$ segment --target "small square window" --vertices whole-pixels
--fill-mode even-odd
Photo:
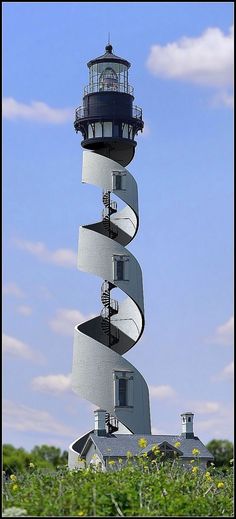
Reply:
[[[126,174],[120,171],[113,171],[112,178],[112,189],[115,190],[125,190],[126,188]]]
[[[117,280],[124,280],[124,264],[123,260],[118,260],[117,263]]]
[[[114,255],[113,258],[113,275],[114,281],[128,281],[129,279],[128,265],[129,263],[129,257],[124,255]]]
[[[116,183],[115,181],[116,185],[116,190],[122,190],[122,176],[120,175],[116,175]]]
[[[115,407],[127,407],[132,408],[134,404],[133,400],[134,398],[134,390],[133,386],[134,382],[134,376],[133,372],[125,371],[113,371],[114,387],[114,403]]]
[[[120,378],[119,381],[119,387],[118,394],[119,406],[127,406],[127,384],[128,380],[124,378]]]

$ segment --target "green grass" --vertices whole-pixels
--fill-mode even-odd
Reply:
[[[187,471],[180,467],[174,462],[159,463],[140,458],[135,467],[130,460],[117,472],[111,464],[109,471],[105,473],[94,469],[83,469],[70,471],[65,467],[52,472],[32,467],[26,471],[12,476],[3,483],[3,516],[9,516],[23,515],[16,508],[25,509],[25,516],[104,516],[151,516],[155,517],[164,516],[233,516],[233,470],[230,466],[224,474],[212,466],[207,470],[208,475],[197,468],[197,460],[192,464],[198,469]],[[10,509],[16,507],[15,512]]]

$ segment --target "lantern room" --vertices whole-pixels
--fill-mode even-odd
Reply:
[[[107,45],[105,48],[105,54],[93,60],[88,63],[89,73],[89,84],[86,90],[86,93],[91,93],[95,92],[108,91],[128,93],[132,93],[132,88],[128,84],[128,70],[130,66],[129,62],[113,54],[111,45]]]
[[[128,81],[128,71],[130,64],[127,60],[115,55],[110,44],[105,47],[105,53],[101,56],[89,61],[88,65],[89,71],[89,83],[84,89],[83,105],[76,109],[76,115],[74,125],[76,132],[80,131],[84,139],[81,144],[85,149],[96,151],[107,156],[125,166],[133,159],[136,143],[135,136],[139,131],[143,129],[142,110],[133,104],[134,99],[133,90]]]

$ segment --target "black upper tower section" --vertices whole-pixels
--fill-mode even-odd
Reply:
[[[80,131],[83,136],[83,140],[81,144],[85,149],[93,150],[98,153],[106,156],[118,162],[123,166],[127,166],[132,159],[134,155],[136,143],[134,139],[139,130],[143,130],[142,110],[133,104],[134,98],[133,93],[133,89],[128,82],[128,71],[130,64],[128,61],[113,54],[112,47],[109,43],[105,48],[105,54],[88,62],[89,74],[89,84],[84,90],[83,105],[76,109],[75,120],[74,125],[76,132]]]

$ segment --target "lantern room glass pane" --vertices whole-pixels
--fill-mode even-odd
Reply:
[[[124,64],[113,62],[100,62],[92,65],[89,69],[89,86],[88,91],[89,93],[109,90],[114,91],[129,93],[128,78],[128,67]]]

